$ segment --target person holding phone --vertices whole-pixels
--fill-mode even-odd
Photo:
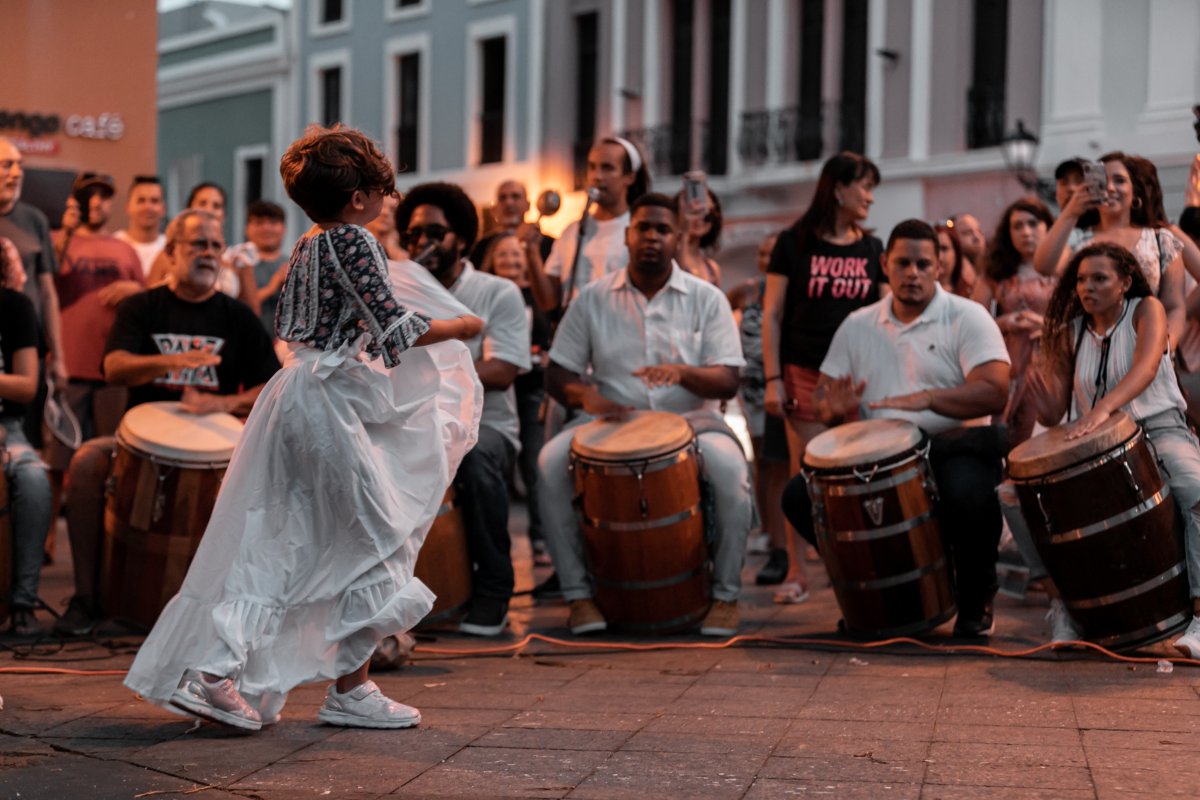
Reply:
[[[708,188],[705,173],[694,170],[683,175],[683,188],[677,196],[685,223],[685,235],[676,257],[677,262],[684,270],[697,277],[719,287],[721,280],[720,266],[711,256],[718,247],[722,224],[721,207],[716,195]]]
[[[1153,295],[1161,301],[1167,315],[1169,339],[1173,347],[1181,338],[1187,321],[1184,294],[1185,270],[1183,257],[1184,243],[1170,229],[1163,207],[1162,192],[1154,165],[1146,159],[1116,151],[1101,156],[1107,182],[1102,195],[1097,183],[1088,181],[1088,167],[1084,167],[1084,183],[1074,191],[1035,253],[1034,266],[1042,275],[1053,276],[1061,274],[1073,254],[1088,244],[1106,242],[1124,247],[1136,257]],[[1188,260],[1194,276],[1200,278],[1200,252]]]

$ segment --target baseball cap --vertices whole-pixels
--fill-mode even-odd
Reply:
[[[107,191],[109,195],[115,194],[115,184],[111,175],[104,173],[85,171],[79,173],[75,179],[71,190],[73,194],[84,192],[93,187],[98,187]]]

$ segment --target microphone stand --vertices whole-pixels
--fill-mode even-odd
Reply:
[[[578,225],[576,248],[573,255],[569,277],[562,301],[559,320],[564,316],[572,300],[576,282],[577,268],[584,241],[584,230],[587,222],[590,217],[589,213],[592,205],[599,198],[599,189],[593,188],[588,190],[586,203]]]

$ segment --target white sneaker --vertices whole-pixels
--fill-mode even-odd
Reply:
[[[190,669],[185,671],[177,689],[173,692],[169,700],[171,704],[195,716],[247,730],[255,731],[260,730],[263,724],[259,712],[247,703],[228,677],[211,683],[198,671]]]
[[[317,716],[320,721],[330,724],[351,727],[396,729],[417,726],[421,720],[420,712],[414,708],[387,698],[373,681],[369,680],[344,694],[337,692],[335,683],[329,687],[326,698]]]
[[[1200,616],[1194,616],[1184,634],[1174,642],[1174,646],[1184,657],[1194,659],[1200,659]]]
[[[1045,617],[1051,626],[1051,643],[1081,641],[1083,636],[1081,631],[1070,615],[1063,601],[1058,598],[1051,598],[1049,610]]]

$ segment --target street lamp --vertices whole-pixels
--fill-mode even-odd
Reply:
[[[1016,130],[1005,137],[1002,141],[1002,151],[1007,168],[1027,191],[1033,192],[1047,202],[1054,202],[1054,183],[1038,176],[1035,167],[1035,161],[1039,140],[1036,135],[1025,128],[1023,120],[1018,118]]]

